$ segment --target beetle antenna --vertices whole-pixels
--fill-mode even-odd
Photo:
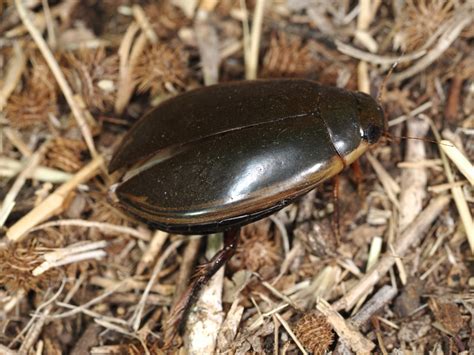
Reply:
[[[399,59],[397,59],[392,65],[389,70],[387,74],[384,78],[378,90],[378,92],[376,98],[377,103],[380,105],[382,104],[382,100],[385,87],[394,70],[399,63]],[[388,133],[388,118],[384,112],[384,119],[385,123],[384,126],[384,131]]]
[[[392,141],[396,139],[398,140],[405,139],[409,139],[418,140],[426,142],[431,143],[438,145],[442,145],[451,146],[448,144],[444,144],[446,143],[439,142],[433,139],[429,139],[424,137],[402,136],[395,136],[387,132],[384,134],[385,138],[389,141]]]
[[[394,70],[399,63],[399,59],[396,59],[398,60],[394,62],[390,68],[387,74],[384,78],[378,90],[377,96],[376,97],[376,101],[380,104],[381,104],[384,91],[385,88],[387,83],[391,76]]]
[[[385,90],[386,84],[387,86],[388,81],[393,73],[394,69],[399,65],[400,59],[405,53],[405,51],[403,51],[398,59],[393,63],[388,72],[384,78],[378,90],[378,92],[376,98],[377,103],[380,105],[382,104],[383,95]],[[389,132],[388,131],[389,126],[388,125],[388,118],[384,112],[385,125],[384,130],[385,132]]]

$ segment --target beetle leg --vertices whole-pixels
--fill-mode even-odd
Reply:
[[[361,161],[357,160],[351,165],[353,171],[356,183],[359,196],[360,197],[362,198],[364,194],[363,183],[363,173],[360,162]]]
[[[333,221],[333,227],[336,239],[336,245],[339,245],[340,239],[340,221],[339,200],[339,175],[335,175],[333,178],[333,202],[334,206]]]
[[[208,262],[198,266],[194,275],[191,279],[191,283],[179,298],[170,313],[167,322],[167,328],[165,331],[165,347],[171,346],[174,338],[178,331],[181,331],[189,311],[192,306],[196,301],[200,291],[208,282],[211,278],[235,253],[237,247],[240,234],[240,227],[233,228],[224,232],[224,247]]]

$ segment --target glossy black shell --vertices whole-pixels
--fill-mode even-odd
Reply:
[[[369,145],[363,133],[375,127],[383,129],[383,112],[370,96],[331,87],[320,86],[313,81],[286,79],[247,81],[210,86],[179,95],[162,103],[146,115],[129,131],[110,163],[109,170],[128,169],[124,180],[115,190],[119,205],[130,213],[160,229],[175,233],[192,234],[216,232],[257,220],[280,209],[325,180],[337,174],[361,155]]]

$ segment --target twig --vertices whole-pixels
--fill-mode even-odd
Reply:
[[[19,133],[18,130],[17,130],[10,128],[5,128],[3,131],[5,135],[9,140],[21,154],[25,157],[30,157],[33,153],[29,146],[24,142]],[[6,159],[8,158],[3,158]]]
[[[420,51],[406,55],[400,56],[383,56],[370,53],[361,50],[346,44],[336,39],[335,43],[338,50],[342,53],[357,59],[365,61],[374,64],[387,65],[391,65],[398,62],[401,63],[410,61],[421,57],[426,54],[426,50]]]
[[[468,242],[470,246],[471,252],[474,253],[474,225],[471,213],[469,207],[465,198],[461,187],[453,185],[451,192],[457,209],[461,218],[466,234]],[[449,183],[454,183],[455,181],[452,171],[447,158],[444,151],[439,143],[439,150],[446,176]],[[441,138],[437,129],[432,120],[428,116],[428,120],[430,124],[432,131],[438,142],[441,142]]]
[[[294,293],[291,297],[292,302],[289,303],[295,308],[299,308],[292,305],[296,303],[299,307],[304,309],[311,308],[319,298],[328,298],[333,290],[340,281],[341,277],[341,269],[337,266],[327,266],[316,275],[315,275],[309,286],[301,289]]]
[[[285,254],[285,258],[281,264],[280,270],[279,273],[276,278],[272,280],[271,284],[274,285],[279,281],[288,270],[289,269],[291,264],[296,258],[300,256],[304,253],[304,249],[303,245],[300,240],[295,240],[292,248],[289,252]]]
[[[101,248],[105,248],[107,244],[106,241],[79,243],[78,244],[52,251],[43,255],[45,261],[33,270],[32,275],[37,276],[52,268],[85,260],[92,259],[99,259],[105,257],[107,253]]]
[[[72,12],[79,3],[79,0],[66,0],[61,2],[57,5],[51,8],[51,13],[54,18],[59,17],[63,24],[66,19],[70,18]],[[13,38],[22,36],[29,32],[24,24],[21,24],[5,32],[5,38]],[[46,27],[47,20],[43,12],[39,12],[41,13],[36,13],[32,21],[36,28],[38,28],[39,32],[43,32]],[[27,7],[34,2],[26,2]],[[17,16],[15,16],[16,23],[19,20]],[[37,0],[36,3],[40,3]]]
[[[103,320],[112,323],[121,324],[119,325],[127,326],[128,324],[126,321],[120,318],[116,317],[112,317],[103,315],[95,311],[90,310],[79,306],[72,305],[67,303],[58,301],[56,304],[57,306],[66,308],[72,310],[76,310],[77,308],[81,308],[79,312],[89,316],[93,318]]]
[[[272,215],[268,218],[270,218],[273,223],[274,223],[281,235],[283,247],[283,251],[286,259],[287,254],[290,252],[290,245],[288,233],[284,224],[276,215]]]
[[[202,240],[201,236],[197,238],[191,238],[185,248],[180,265],[180,269],[176,281],[176,288],[174,293],[174,297],[173,308],[186,288],[191,278],[196,260],[199,255],[199,250]]]
[[[90,323],[85,329],[85,330],[79,338],[75,343],[71,351],[71,355],[81,355],[88,354],[89,350],[94,346],[99,344],[99,333],[101,330],[101,326],[95,323]]]
[[[113,279],[97,276],[93,276],[88,280],[90,285],[96,286],[102,288],[108,289],[113,287],[117,282],[121,282],[121,293],[124,293],[132,291],[141,291],[146,289],[147,283],[144,281],[139,281],[132,278],[127,278],[123,280],[119,280]],[[168,285],[156,284],[152,286],[152,292],[167,296],[167,295],[171,295],[174,291],[175,287],[174,285]]]
[[[67,219],[65,220],[58,220],[44,223],[33,228],[28,232],[32,232],[52,227],[61,226],[74,226],[88,228],[96,228],[104,232],[110,232],[127,234],[141,240],[147,241],[151,240],[149,234],[141,231],[135,228],[127,227],[104,222],[82,220],[80,219]]]
[[[0,227],[2,227],[6,221],[14,206],[16,198],[24,185],[27,179],[37,167],[43,155],[48,144],[45,143],[29,158],[23,170],[18,176],[3,200],[2,205],[0,211]]]
[[[171,254],[182,244],[183,240],[176,240],[166,249],[156,263],[146,288],[143,293],[141,298],[133,315],[129,321],[129,323],[135,331],[138,331],[146,303],[146,300],[151,290],[151,289],[157,278],[159,273],[163,267],[164,263]]]
[[[200,8],[197,13],[194,25],[195,34],[197,39],[198,47],[201,59],[202,68],[205,85],[212,85],[218,83],[218,78],[220,61],[219,40],[216,28],[211,23],[209,19],[209,14]]]
[[[46,23],[47,33],[49,44],[53,48],[57,46],[57,41],[54,24],[54,19],[53,17],[47,0],[41,0],[43,9],[44,16]]]
[[[119,325],[114,324],[111,322],[101,319],[99,319],[95,318],[94,321],[98,324],[107,329],[109,329],[128,336],[136,339],[140,340],[138,336],[132,332],[128,331],[126,328],[118,326]],[[146,349],[148,348],[144,347],[146,351]]]
[[[8,63],[8,66],[6,72],[6,76],[3,81],[3,85],[0,91],[0,112],[2,112],[6,104],[9,97],[14,90],[17,85],[26,66],[26,57],[21,46],[16,42],[14,42],[14,57],[12,57]]]
[[[47,45],[41,34],[31,20],[29,12],[24,5],[22,0],[15,0],[15,4],[20,17],[25,26],[41,52],[62,91],[65,98],[69,105],[84,139],[93,158],[97,156],[97,152],[95,148],[91,132],[87,124],[86,116],[83,110],[78,105],[74,98],[74,94],[66,80],[64,75],[61,70],[59,65]]]
[[[132,11],[135,19],[140,26],[150,42],[154,44],[158,43],[158,37],[155,32],[148,19],[143,9],[140,5],[136,4],[132,6]]]
[[[396,195],[400,192],[400,188],[398,184],[390,175],[385,169],[371,153],[366,153],[367,158],[374,169],[386,192],[391,202],[399,209],[399,204]]]
[[[250,35],[249,14],[246,4],[245,0],[240,0],[240,5],[242,12],[242,23],[243,37],[242,37],[244,56],[244,62],[246,63],[250,62],[250,43],[251,39]]]
[[[73,175],[60,170],[55,169],[42,166],[36,166],[30,174],[25,177],[44,182],[59,183],[63,183],[71,179]],[[5,157],[0,157],[0,177],[5,177],[7,178],[12,177],[25,170],[26,164],[22,162],[12,159]]]
[[[63,290],[66,283],[66,279],[63,279],[63,281],[57,292],[53,296],[42,303],[38,306],[33,315],[30,319],[26,325],[16,336],[10,343],[9,346],[11,347],[17,342],[19,342],[21,337],[26,333],[31,334],[30,329],[34,324],[38,318],[45,319],[50,312],[52,307],[52,303],[60,296]],[[22,343],[24,344],[30,335],[27,335]],[[40,313],[44,308],[44,312],[41,316]]]
[[[474,167],[464,154],[462,154],[460,150],[451,142],[447,140],[440,140],[440,147],[444,152],[457,167],[462,174],[466,177],[472,186],[474,186]]]
[[[236,297],[229,310],[219,332],[217,342],[217,349],[218,353],[222,353],[230,349],[232,343],[238,331],[238,328],[244,312],[244,307],[239,305],[240,300],[239,297]]]
[[[298,306],[294,301],[279,290],[277,289],[269,283],[265,281],[262,281],[262,286],[263,286],[269,290],[273,295],[279,298],[283,301],[290,305],[294,308],[300,310],[304,307],[298,307]]]
[[[410,247],[415,246],[420,242],[424,234],[442,211],[448,204],[450,200],[450,196],[440,196],[433,200],[405,230],[394,245],[395,256],[390,252],[386,253],[374,267],[343,297],[333,305],[334,309],[339,310],[343,309],[348,310],[354,306],[367,289],[374,286],[388,271],[394,265],[396,257],[403,257],[407,252]]]
[[[429,186],[428,188],[427,188],[429,192],[438,193],[442,193],[446,191],[447,190],[449,190],[454,187],[461,187],[468,184],[468,181],[464,180],[465,181],[458,181],[451,183],[447,183],[436,185]]]
[[[48,318],[55,319],[61,319],[73,316],[74,315],[83,312],[94,305],[99,303],[112,294],[121,289],[123,285],[127,281],[123,281],[116,284],[111,288],[107,290],[102,294],[94,298],[82,305],[78,306],[74,306],[67,304],[72,310],[61,313],[52,315]],[[63,304],[57,303],[59,305],[63,307],[67,307]]]
[[[448,123],[457,124],[458,111],[460,106],[460,102],[462,94],[463,83],[465,79],[465,74],[460,69],[454,76],[451,82],[449,91],[444,111],[444,117]]]
[[[416,217],[422,209],[426,193],[426,187],[428,179],[426,170],[420,167],[415,167],[411,169],[403,169],[401,175],[401,180],[400,184],[401,190],[399,198],[400,210],[398,225],[400,231],[403,231]],[[423,141],[419,140],[407,140],[407,145],[405,157],[405,161],[412,162],[418,162],[426,158],[425,146]],[[429,128],[428,123],[421,120],[410,120],[407,125],[408,131],[408,136],[417,137],[421,138],[425,136]]]
[[[370,247],[369,252],[366,268],[367,272],[371,270],[379,259],[382,248],[382,244],[383,240],[380,236],[375,236],[372,240]],[[365,291],[364,295],[360,298],[353,310],[351,314],[356,314],[362,306],[366,300],[368,296],[373,290],[373,288],[370,288]]]
[[[39,223],[61,212],[70,192],[78,186],[97,174],[98,170],[103,166],[103,158],[98,156],[78,172],[74,176],[72,179],[62,185],[54,192],[50,195],[41,203],[23,217],[12,226],[8,230],[6,234],[9,240],[15,242],[19,241],[28,231]]]
[[[217,341],[218,333],[224,319],[224,315],[222,309],[222,290],[224,278],[224,266],[214,274],[207,284],[203,287],[195,306],[190,311],[188,319],[186,323],[185,342],[185,347],[190,354],[207,354],[214,353]],[[222,233],[218,234],[213,234],[208,237],[208,243],[206,253],[206,257],[210,260],[222,247]]]
[[[196,8],[199,2],[198,0],[174,0],[173,3],[175,6],[179,7],[188,18],[192,18],[194,16]]]
[[[395,259],[395,263],[398,270],[398,275],[402,284],[402,285],[406,285],[408,279],[406,270],[403,262],[401,258],[400,257],[396,257]],[[393,246],[389,241],[388,246],[393,255],[396,255]]]
[[[437,268],[443,263],[446,261],[447,257],[448,256],[444,255],[442,257],[437,260],[436,261],[427,271],[420,276],[420,280],[424,280]]]
[[[18,352],[10,349],[9,348],[5,346],[0,344],[0,353],[6,355],[18,355]]]
[[[145,33],[139,34],[137,40],[133,41],[140,28],[137,23],[133,22],[128,28],[123,38],[118,51],[120,59],[119,74],[119,80],[117,94],[115,104],[115,112],[120,115],[124,110],[130,99],[136,86],[136,82],[134,82],[132,72],[138,59],[142,53],[147,42],[147,37]]]
[[[20,348],[20,354],[27,354],[36,342],[41,333],[46,322],[46,318],[51,311],[53,305],[49,305],[43,312],[42,317],[36,318],[36,321],[29,330]]]
[[[344,319],[335,309],[323,299],[320,299],[316,306],[319,311],[327,317],[327,320],[331,325],[340,338],[341,341],[349,346],[352,350],[358,354],[370,354],[370,351],[375,348],[375,344],[366,338],[349,322]]]
[[[375,329],[376,336],[378,344],[379,344],[379,348],[383,355],[388,355],[383,339],[382,333],[381,331],[379,319],[374,317],[373,319],[372,317],[372,323]]]
[[[416,108],[414,109],[406,115],[402,115],[396,118],[391,120],[388,122],[388,126],[391,127],[401,123],[412,117],[414,117],[432,107],[433,103],[429,101],[422,104]]]
[[[371,52],[376,52],[378,48],[378,45],[368,31],[371,22],[372,22],[374,14],[371,8],[371,0],[359,0],[359,13],[357,21],[357,29],[355,33],[355,38],[360,42]]]
[[[368,71],[368,66],[366,62],[361,60],[358,64],[357,68],[358,80],[358,90],[362,92],[366,93],[370,95],[370,81]]]
[[[393,75],[389,80],[389,82],[399,82],[414,76],[426,68],[442,55],[458,37],[464,28],[470,24],[473,20],[472,14],[467,10],[459,11],[459,15],[454,17],[451,26],[447,28],[446,32],[439,38],[437,45],[415,64],[404,71]]]
[[[165,232],[161,231],[156,231],[153,236],[147,248],[141,258],[136,270],[136,275],[142,275],[145,269],[149,267],[157,257],[167,239],[168,239],[169,234]]]
[[[293,340],[296,344],[300,350],[304,355],[308,355],[304,347],[298,339],[294,333],[291,328],[288,324],[279,313],[275,313],[275,316],[278,320],[283,326]]]
[[[265,5],[265,0],[258,0],[255,9],[253,21],[250,38],[250,46],[249,55],[246,61],[246,79],[252,80],[257,78],[258,62],[261,34],[262,32],[263,16]]]
[[[394,287],[385,285],[377,291],[365,304],[351,319],[352,324],[358,328],[362,326],[366,323],[370,321],[370,318],[374,316],[377,312],[390,302],[397,294],[397,289]]]

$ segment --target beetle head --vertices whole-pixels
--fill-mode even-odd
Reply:
[[[382,107],[370,96],[361,92],[357,92],[355,95],[358,103],[359,118],[360,124],[360,132],[362,139],[371,144],[376,144],[384,134],[385,130],[385,122],[384,113]]]

